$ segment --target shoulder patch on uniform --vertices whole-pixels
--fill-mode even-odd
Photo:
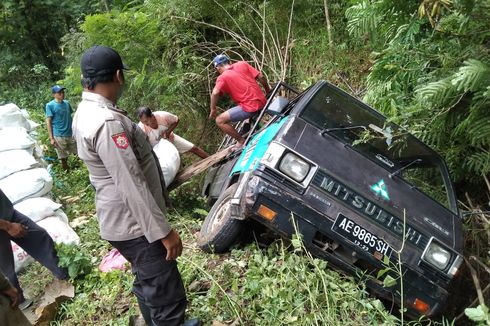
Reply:
[[[115,144],[118,148],[125,149],[129,146],[129,141],[124,131],[123,132],[112,135],[111,137],[115,143]]]

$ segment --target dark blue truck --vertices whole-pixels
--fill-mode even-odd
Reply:
[[[231,155],[211,168],[206,176],[203,192],[213,205],[201,228],[200,247],[207,252],[223,252],[229,249],[246,230],[246,220],[258,221],[273,233],[289,238],[298,230],[305,246],[313,255],[327,260],[335,268],[355,277],[362,276],[368,288],[377,295],[399,305],[402,299],[409,316],[433,316],[440,313],[448,296],[448,289],[463,260],[463,244],[462,225],[455,194],[445,162],[438,154],[411,134],[390,122],[377,111],[326,81],[320,81],[301,93],[283,83],[278,83],[259,117],[249,132],[245,148]],[[399,281],[399,274],[391,267],[398,266],[398,256],[401,262],[403,279],[403,298],[400,297],[400,282],[392,286],[383,286],[383,280],[388,275]]]

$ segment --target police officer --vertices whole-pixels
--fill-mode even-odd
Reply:
[[[125,80],[123,71],[126,67],[118,53],[109,47],[97,45],[85,51],[81,59],[82,83],[84,90],[81,101],[74,117],[73,130],[78,149],[78,154],[87,166],[92,184],[96,190],[96,208],[101,237],[111,243],[130,262],[135,278],[133,285],[133,290],[147,325],[181,325],[184,321],[184,314],[187,303],[183,284],[175,259],[181,255],[183,247],[179,235],[169,224],[165,218],[164,184],[150,145],[143,131],[136,126],[116,104],[122,93]],[[199,325],[198,320],[190,320],[184,325]]]

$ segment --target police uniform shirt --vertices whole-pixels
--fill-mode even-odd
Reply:
[[[165,204],[160,176],[152,150],[144,132],[110,101],[99,94],[88,92],[83,92],[81,101],[74,117],[73,126],[74,137],[77,143],[78,155],[86,164],[90,175],[90,180],[96,191],[96,210],[102,238],[109,241],[122,241],[134,239],[144,235],[149,242],[154,242],[167,236],[171,229],[165,218]]]

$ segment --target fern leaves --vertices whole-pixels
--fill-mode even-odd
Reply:
[[[454,86],[456,86],[458,91],[472,91],[474,92],[480,90],[482,86],[489,86],[490,67],[484,63],[478,60],[474,59],[470,59],[465,61],[463,66],[459,70],[453,77],[452,81],[451,81]]]
[[[484,97],[488,92],[490,71],[490,67],[486,64],[476,59],[468,59],[458,71],[449,77],[430,83],[419,88],[418,93],[422,100],[428,101],[433,106],[453,106],[455,105],[454,101],[460,98],[466,92],[470,92],[481,93],[474,95]]]
[[[445,121],[446,125],[454,127],[444,133],[452,146],[461,146],[462,148],[456,151],[458,160],[462,161],[458,168],[478,175],[490,173],[490,116],[488,110],[490,79],[490,67],[482,61],[474,59],[469,59],[450,76],[440,80],[426,84],[418,89],[418,96],[420,101],[427,104],[428,108],[439,109],[444,108],[451,109],[455,108],[460,111],[458,115],[447,113]]]
[[[481,176],[490,173],[490,64],[488,44],[490,13],[482,4],[474,3],[463,8],[458,2],[447,0],[421,0],[413,7],[414,3],[395,0],[383,0],[369,1],[365,0],[347,10],[348,28],[350,35],[368,41],[375,51],[374,62],[367,80],[365,100],[401,124],[409,126],[411,131],[433,146],[444,155],[452,173],[460,184],[474,184],[476,190],[482,182]],[[480,193],[477,189],[474,196],[478,197]]]
[[[471,155],[467,157],[463,164],[466,170],[473,171],[480,171],[482,175],[486,175],[490,173],[490,152],[486,151],[481,151],[483,152],[478,152]]]
[[[457,92],[451,81],[451,78],[446,78],[428,84],[424,86],[419,88],[417,93],[420,98],[420,100],[428,104],[432,107],[439,105],[443,105],[455,100]]]
[[[368,1],[364,1],[360,3],[351,7],[346,10],[346,17],[348,18],[348,22],[347,27],[349,34],[358,38],[362,38],[367,34],[371,34],[375,29],[377,25],[380,20],[380,18],[375,8]]]

